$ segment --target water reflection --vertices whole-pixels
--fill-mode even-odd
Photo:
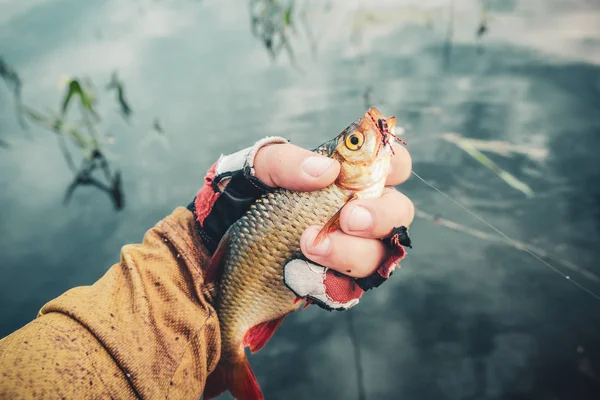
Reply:
[[[7,234],[0,243],[2,262],[0,336],[29,321],[44,302],[71,287],[92,283],[116,260],[122,244],[140,241],[144,231],[178,205],[186,205],[197,189],[205,171],[218,154],[234,151],[265,135],[282,135],[303,146],[311,148],[363,112],[367,102],[398,117],[413,155],[415,171],[518,240],[525,241],[598,275],[599,196],[595,183],[600,173],[597,158],[600,98],[597,33],[588,16],[600,15],[595,5],[585,2],[490,1],[483,54],[476,34],[481,18],[481,2],[456,2],[450,64],[444,63],[448,2],[420,2],[409,12],[392,2],[331,2],[331,8],[295,1],[291,23],[300,31],[302,11],[317,44],[317,58],[310,39],[286,27],[286,35],[293,35],[293,55],[303,74],[291,67],[283,46],[275,63],[265,48],[264,35],[253,36],[250,12],[236,2],[161,1],[141,5],[108,0],[96,4],[67,0],[48,2],[30,0],[9,6],[0,29],[5,60],[15,67],[24,82],[23,101],[38,108],[57,103],[57,81],[61,75],[90,76],[103,83],[115,69],[127,86],[126,97],[136,111],[131,123],[124,121],[114,92],[106,93],[110,102],[101,126],[115,141],[106,145],[106,157],[124,173],[120,183],[128,204],[119,214],[95,189],[79,188],[65,209],[60,204],[72,177],[54,138],[34,130],[35,140],[23,140],[10,92],[0,91],[0,137],[12,146],[0,156],[0,223]],[[366,296],[360,307],[352,311],[362,359],[366,399],[451,398],[461,399],[556,398],[600,398],[599,366],[600,354],[595,327],[600,325],[597,302],[520,251],[418,219],[411,228],[414,246],[402,268],[383,288]],[[344,314],[309,309],[288,318],[267,348],[249,359],[268,398],[358,398],[354,354]],[[546,158],[486,153],[496,164],[532,187],[536,197],[530,200],[441,136],[452,131],[470,139],[495,140],[546,150]],[[412,179],[401,187],[422,210],[477,229],[486,229],[419,182]],[[598,285],[577,272],[574,276],[599,291]],[[157,127],[168,131],[168,146],[160,138]],[[573,28],[571,37],[556,27]]]

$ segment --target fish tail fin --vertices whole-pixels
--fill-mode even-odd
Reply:
[[[228,390],[236,400],[264,400],[263,394],[246,357],[244,355],[243,358],[233,363],[229,362],[219,362],[216,368],[207,378],[203,399],[207,400],[215,398],[225,391]]]

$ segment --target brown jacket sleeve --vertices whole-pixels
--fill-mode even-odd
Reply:
[[[147,232],[142,244],[123,246],[120,262],[111,267],[105,275],[93,285],[72,289],[45,305],[34,321],[0,341],[0,399],[42,398],[47,399],[126,399],[135,398],[156,399],[167,398],[196,400],[201,396],[207,375],[214,369],[220,355],[220,337],[217,317],[203,284],[201,268],[209,260],[206,251],[197,236],[192,213],[183,207],[178,209]]]

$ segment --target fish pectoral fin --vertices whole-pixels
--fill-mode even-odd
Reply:
[[[258,324],[248,330],[244,337],[243,344],[244,347],[248,346],[253,354],[262,349],[270,339],[281,324],[285,317],[285,316]]]
[[[318,244],[330,233],[340,228],[340,218],[343,207],[338,210],[322,228],[317,235],[314,241],[314,245]],[[355,194],[352,194],[347,200],[345,204],[359,197]]]
[[[340,220],[341,208],[334,215],[322,228],[319,232],[315,238],[313,245],[319,244],[329,233],[334,231],[340,228]]]
[[[225,262],[225,257],[229,251],[230,243],[231,242],[229,232],[227,232],[220,241],[218,246],[210,260],[210,261],[205,271],[204,279],[205,283],[209,283],[218,281],[221,277],[223,270]]]
[[[314,302],[310,299],[307,299],[305,303],[302,308],[302,310],[305,310],[308,306],[312,304]]]

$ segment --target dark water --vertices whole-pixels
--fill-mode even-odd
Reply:
[[[140,241],[145,230],[178,206],[187,204],[201,184],[203,173],[218,155],[245,147],[264,135],[281,135],[310,148],[332,136],[366,110],[365,99],[405,125],[415,171],[513,237],[539,247],[600,276],[600,5],[593,1],[491,1],[488,32],[481,44],[474,39],[480,16],[480,2],[456,1],[453,46],[444,48],[449,2],[363,2],[361,15],[358,2],[298,2],[297,14],[305,10],[318,51],[312,55],[309,38],[299,18],[293,41],[299,72],[284,54],[273,63],[261,43],[251,36],[248,12],[244,2],[21,0],[0,2],[0,54],[18,70],[24,82],[23,101],[39,109],[59,107],[61,75],[90,76],[101,87],[118,68],[134,112],[132,125],[124,123],[110,94],[102,92],[103,131],[116,137],[110,148],[111,163],[123,170],[126,207],[117,214],[108,197],[91,188],[78,189],[67,208],[60,203],[71,176],[52,133],[36,128],[28,135],[18,126],[11,94],[0,85],[0,137],[11,144],[10,150],[0,149],[0,338],[31,320],[43,304],[73,286],[92,284],[117,260],[122,245]],[[351,313],[361,351],[366,399],[600,399],[600,303],[523,252],[417,219],[411,228],[415,248],[389,283],[365,297]],[[267,348],[250,359],[267,398],[305,399],[358,398],[355,361],[346,314],[309,309],[288,318]],[[443,132],[457,132],[468,138],[505,141],[526,147],[532,154],[488,154],[497,164],[531,186],[536,195],[530,200],[440,136]],[[486,227],[413,178],[399,188],[412,198],[419,209],[483,231]],[[378,9],[385,16],[353,33],[353,18]],[[600,294],[600,284],[577,272],[563,269],[574,279]],[[158,115],[166,132],[163,138],[151,131],[151,121]],[[422,19],[426,10],[431,27]]]

